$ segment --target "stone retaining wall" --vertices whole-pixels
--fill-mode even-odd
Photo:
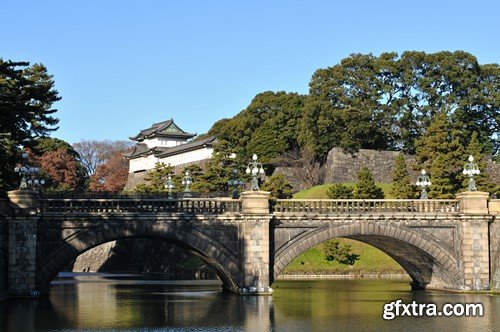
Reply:
[[[357,175],[362,167],[366,166],[372,173],[376,182],[385,183],[392,182],[392,171],[395,158],[401,152],[393,151],[381,151],[364,149],[360,149],[357,153],[352,155],[339,148],[333,148],[328,154],[326,161],[321,172],[321,177],[316,184],[336,183],[357,182]],[[295,173],[288,167],[278,167],[275,172],[284,174],[287,179],[292,185],[295,191],[299,191],[311,187],[308,184],[300,183],[298,179],[292,175]],[[491,160],[487,160],[487,169],[493,182],[500,184],[500,165]],[[415,156],[409,155],[405,155],[406,163],[411,177],[415,179],[418,177],[419,169],[412,169],[416,165]]]

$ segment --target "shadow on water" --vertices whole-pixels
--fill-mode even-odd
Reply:
[[[273,296],[250,296],[244,297],[220,291],[220,281],[207,280],[187,281],[153,280],[132,280],[125,276],[114,279],[105,276],[79,277],[58,279],[52,285],[50,299],[32,301],[12,300],[0,302],[0,331],[92,330],[113,329],[142,330],[160,330],[165,329],[199,331],[278,331],[377,330],[381,329],[410,330],[500,330],[500,297],[481,294],[454,294],[439,292],[411,291],[407,281],[381,280],[321,280],[279,281],[275,283],[275,292]],[[387,322],[382,319],[383,305],[397,299],[409,304],[413,299],[419,303],[435,303],[439,305],[446,303],[479,302],[484,304],[485,317],[437,318],[399,317]]]

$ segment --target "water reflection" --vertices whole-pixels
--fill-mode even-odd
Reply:
[[[88,329],[127,329],[132,330],[172,328],[178,330],[214,330],[276,331],[307,330],[323,331],[330,330],[376,330],[380,329],[415,330],[500,330],[500,297],[481,294],[453,294],[438,292],[412,292],[407,282],[382,280],[350,280],[280,281],[275,284],[275,294],[271,297],[258,296],[244,297],[220,292],[220,283],[216,281],[187,281],[115,280],[100,276],[95,278],[60,280],[52,286],[50,299],[34,301],[22,300],[0,302],[0,331],[24,331]],[[480,302],[484,304],[485,317],[463,317],[459,318],[437,317],[431,318],[399,317],[389,322],[382,319],[383,304],[401,298],[406,304],[414,300],[420,303],[432,302],[441,306],[445,303]]]

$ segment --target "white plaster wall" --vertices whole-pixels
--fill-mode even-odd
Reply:
[[[135,172],[138,171],[142,171],[152,169],[154,168],[156,163],[158,162],[158,158],[157,158],[153,155],[148,155],[150,156],[132,159],[131,159],[129,163],[129,173]]]
[[[175,166],[194,162],[204,160],[211,158],[213,152],[213,148],[204,147],[204,148],[168,157],[159,159],[159,162],[162,162],[168,165],[169,164]]]
[[[129,165],[129,173],[147,170],[154,169],[156,162],[164,163],[167,165],[175,166],[199,161],[204,160],[211,158],[213,152],[213,148],[204,147],[200,149],[164,158],[157,158],[153,155],[147,156],[147,157],[131,159]]]
[[[149,147],[147,148],[160,147],[173,147],[182,144],[187,143],[187,140],[179,138],[180,139],[171,138],[169,139],[156,137],[151,139],[145,139],[143,142]]]

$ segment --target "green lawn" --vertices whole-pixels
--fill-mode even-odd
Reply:
[[[341,245],[346,244],[351,244],[352,253],[359,255],[359,260],[355,261],[354,265],[341,264],[336,261],[330,261],[326,260],[323,250],[323,244],[320,244],[304,252],[291,262],[284,270],[284,274],[371,274],[394,273],[406,273],[399,264],[386,254],[374,247],[361,242],[349,239],[339,239]]]
[[[333,184],[331,183],[327,184],[319,185],[313,187],[296,193],[293,196],[294,199],[329,199],[326,195],[326,190]],[[376,185],[380,187],[383,191],[386,198],[393,198],[390,194],[391,189],[392,185],[391,183],[376,183]],[[351,187],[355,187],[355,183],[344,183],[344,185]]]
[[[323,252],[323,244],[319,244],[303,253],[290,263],[284,270],[284,274],[368,274],[395,273],[405,273],[401,266],[389,256],[374,247],[361,242],[349,239],[339,239],[341,244],[351,244],[352,252],[361,256],[352,266],[339,263],[335,261],[327,261]],[[297,193],[292,197],[295,199],[327,199],[326,190],[332,184],[323,184]],[[376,183],[383,190],[386,198],[391,198],[390,193],[391,187],[391,183]],[[344,183],[344,185],[350,186],[354,186],[354,183]]]

